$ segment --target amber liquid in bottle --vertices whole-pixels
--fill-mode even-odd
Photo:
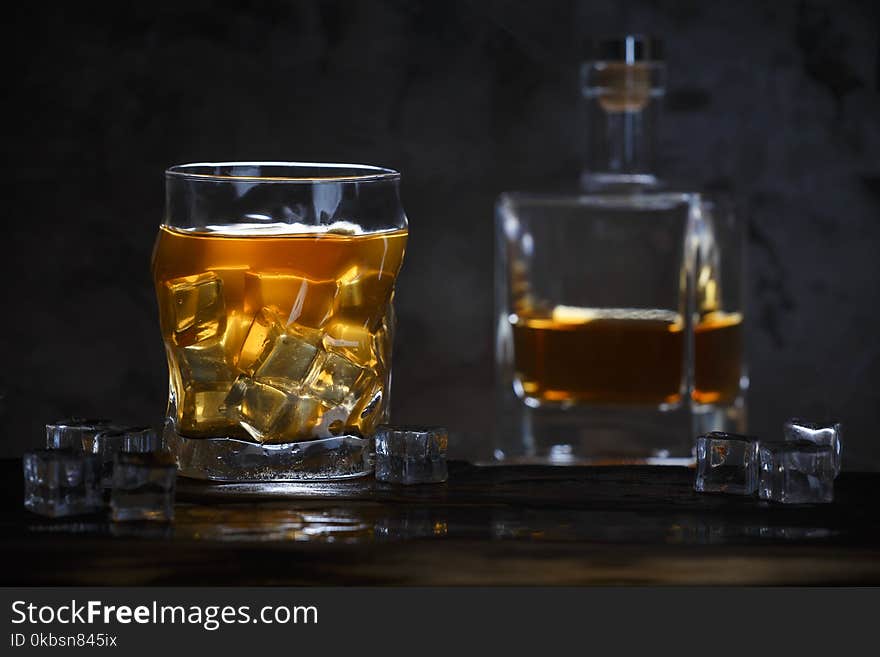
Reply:
[[[673,405],[681,402],[683,393],[684,333],[680,317],[673,311],[622,309],[569,309],[569,312],[555,312],[549,317],[517,317],[513,325],[515,376],[522,395],[543,404],[564,404],[584,403],[618,405]],[[741,317],[737,314],[712,313],[701,320],[695,328],[695,402],[706,403],[734,400],[739,391],[741,340]]]
[[[238,233],[185,232],[162,227],[154,248],[153,267],[163,337],[166,348],[177,432],[190,437],[232,436],[267,443],[314,439],[346,432],[371,433],[387,408],[393,322],[392,300],[395,280],[403,259],[407,236],[406,229],[366,234],[341,234],[326,232],[285,233],[260,230]]]

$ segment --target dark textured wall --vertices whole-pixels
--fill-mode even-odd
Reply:
[[[399,168],[411,227],[410,245],[399,289],[400,330],[395,369],[394,416],[400,421],[445,423],[476,441],[491,424],[492,206],[499,191],[575,180],[579,169],[577,69],[583,36],[628,31],[650,31],[666,38],[670,81],[661,135],[662,173],[736,193],[749,219],[751,420],[754,431],[771,433],[789,413],[836,414],[847,423],[847,466],[880,468],[880,438],[875,433],[880,397],[880,309],[876,303],[880,284],[880,120],[878,11],[873,2],[553,2],[327,2],[190,2],[163,9],[151,3],[116,3],[115,7],[25,3],[6,10],[3,41],[6,102],[3,255],[4,322],[0,406],[4,431],[0,452],[9,456],[40,440],[42,423],[69,413],[109,414],[122,419],[154,419],[163,412],[166,378],[149,270],[150,252],[163,205],[163,169],[171,163],[217,159],[276,159],[366,162]]]

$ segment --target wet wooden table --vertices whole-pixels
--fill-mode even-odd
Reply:
[[[52,520],[23,510],[20,460],[1,460],[3,501],[0,513],[0,583],[10,585],[468,585],[717,584],[880,584],[880,473],[843,473],[837,482],[833,505],[781,506],[733,496],[697,495],[692,489],[693,470],[675,467],[613,467],[475,466],[453,461],[448,484],[400,488],[369,479],[325,484],[213,485],[179,479],[175,522],[169,525],[113,523],[104,515]]]

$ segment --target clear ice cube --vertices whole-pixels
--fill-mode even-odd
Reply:
[[[842,424],[834,422],[825,424],[817,423],[797,418],[791,418],[784,423],[784,437],[786,441],[800,441],[805,440],[815,444],[828,446],[832,449],[835,477],[839,475],[841,467],[842,439]]]
[[[269,354],[277,339],[284,331],[284,326],[278,314],[268,308],[263,308],[257,312],[245,336],[240,350],[235,360],[237,368],[251,375],[255,370]]]
[[[374,270],[367,270],[356,266],[351,268],[338,278],[332,313],[333,317],[365,328],[370,331],[375,331],[380,325],[392,292],[393,277]]]
[[[116,428],[100,432],[89,441],[84,441],[84,449],[88,452],[97,456],[101,463],[101,484],[106,488],[110,487],[113,475],[113,465],[116,455],[123,452],[138,453],[146,453],[155,452],[161,449],[162,445],[160,435],[151,427],[145,426],[141,427],[134,427]]]
[[[221,280],[224,300],[227,312],[232,312],[236,309],[240,311],[243,305],[245,277],[249,269],[248,265],[238,265],[240,266],[220,267],[212,267],[210,271],[218,276]]]
[[[792,504],[827,503],[833,501],[833,485],[835,474],[835,450],[829,445],[821,445],[805,440],[790,440],[782,442],[761,442],[759,450],[760,467],[758,493],[761,499]]]
[[[175,343],[181,347],[222,335],[226,324],[226,313],[222,279],[212,271],[201,274],[173,279],[165,283],[168,289],[171,308],[167,310],[171,323]]]
[[[51,517],[59,517],[91,513],[100,509],[103,505],[100,484],[100,461],[96,456],[79,451],[60,449],[35,450],[25,453],[23,459],[24,483],[24,506],[32,512]]]
[[[103,460],[111,460],[116,453],[123,452],[139,452],[144,453],[153,452],[161,449],[161,440],[155,429],[148,426],[127,427],[113,428],[99,432],[90,440],[84,441],[84,448],[90,453],[101,456]]]
[[[377,362],[376,354],[374,350],[374,335],[368,330],[362,326],[341,321],[331,321],[325,328],[323,343],[325,349],[330,352],[338,353],[363,367],[374,367]]]
[[[271,308],[283,318],[285,325],[293,323],[319,329],[330,317],[337,288],[335,280],[323,281],[309,279],[292,272],[262,272],[249,272],[245,275],[244,302],[244,311],[257,312],[263,308]]]
[[[318,331],[310,330],[292,330],[278,336],[267,355],[254,373],[254,377],[259,380],[285,389],[292,390],[298,389],[308,374],[319,351],[321,335]]]
[[[371,382],[370,372],[350,360],[343,355],[331,352],[325,352],[316,359],[305,385],[309,393],[320,399],[325,404],[332,407],[344,403],[351,394],[350,400],[355,398],[363,388]]]
[[[112,520],[117,521],[146,520],[168,522],[174,519],[174,498],[176,474],[176,466],[169,454],[162,452],[145,454],[141,453],[120,453],[116,455],[113,471],[111,498]]]
[[[714,492],[745,495],[752,495],[757,488],[758,470],[758,442],[752,437],[715,431],[698,437],[696,441],[696,478],[694,487],[697,492]]]
[[[224,384],[214,388],[208,387],[189,387],[184,389],[180,403],[183,410],[182,417],[179,428],[182,433],[195,435],[212,432],[222,432],[234,425],[224,411],[225,402],[233,384]]]
[[[197,435],[201,433],[220,431],[233,425],[220,410],[224,400],[234,381],[236,370],[231,364],[231,358],[221,339],[210,340],[186,347],[176,349],[177,357],[169,365],[177,383],[175,389],[178,396],[176,400],[178,411],[177,417],[179,429],[185,433]]]
[[[383,482],[406,484],[434,483],[447,481],[446,451],[448,442],[448,434],[446,429],[438,427],[405,427],[382,426],[377,429],[375,437],[375,448],[376,452],[375,467],[376,479]]]
[[[179,361],[184,385],[194,384],[199,386],[227,382],[231,384],[235,377],[233,369],[227,359],[227,354],[221,339],[213,339],[178,349]]]
[[[326,408],[319,400],[309,396],[300,394],[293,394],[288,397],[288,401],[277,420],[272,433],[265,442],[281,443],[302,440],[308,440],[321,434],[323,438],[332,434],[329,433],[319,434],[318,428]]]
[[[270,439],[278,419],[288,401],[288,396],[286,392],[271,385],[248,379],[239,379],[229,395],[234,399],[227,399],[227,405],[233,402],[233,413],[241,425],[256,441],[263,442]],[[241,398],[236,404],[234,400],[240,394]]]
[[[234,364],[242,348],[245,339],[253,323],[254,315],[250,314],[246,314],[240,311],[228,311],[226,326],[221,341],[226,353],[226,362]]]
[[[312,438],[315,427],[319,422],[324,408],[320,401],[312,397],[288,391],[271,385],[242,376],[235,383],[225,401],[226,413],[237,421],[254,440],[263,443],[289,442]]]
[[[71,449],[75,451],[82,451],[84,441],[90,442],[98,432],[112,428],[112,421],[105,419],[69,418],[46,425],[46,449]]]

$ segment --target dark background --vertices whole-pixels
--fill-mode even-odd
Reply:
[[[163,171],[169,164],[203,160],[266,159],[360,162],[390,166],[403,172],[403,195],[412,233],[398,292],[399,325],[393,403],[395,421],[445,424],[488,450],[492,417],[492,279],[494,199],[500,191],[575,182],[582,157],[577,75],[583,37],[626,31],[651,32],[666,39],[669,81],[660,138],[662,174],[735,193],[749,221],[751,429],[772,436],[788,414],[836,414],[846,423],[846,467],[880,469],[876,430],[880,397],[880,309],[876,304],[880,279],[880,59],[877,6],[874,2],[566,1],[326,2],[182,2],[163,9],[151,3],[12,5],[4,11],[5,150],[3,260],[4,321],[0,413],[5,431],[0,454],[13,455],[40,441],[44,422],[74,413],[153,422],[163,413],[167,381],[148,263],[163,208]]]

